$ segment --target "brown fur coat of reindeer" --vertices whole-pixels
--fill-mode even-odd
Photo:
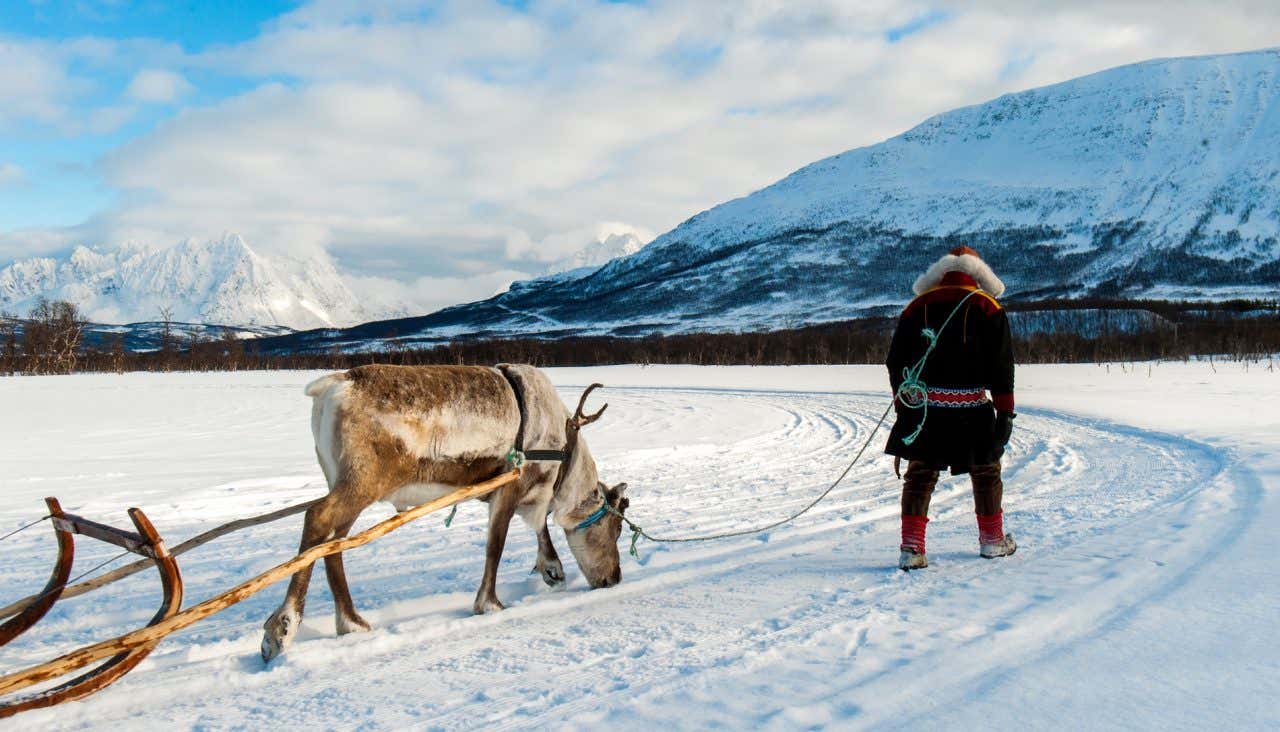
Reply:
[[[496,575],[510,522],[517,513],[538,535],[538,555],[535,570],[553,587],[566,578],[548,531],[546,518],[552,513],[587,581],[594,588],[613,586],[622,579],[617,541],[621,533],[621,519],[611,511],[587,527],[579,526],[606,505],[619,513],[626,509],[625,484],[609,488],[598,480],[596,464],[579,430],[602,414],[583,415],[584,402],[595,385],[585,391],[571,416],[546,375],[529,365],[502,365],[498,367],[369,365],[325,376],[306,386],[306,394],[313,398],[312,427],[317,455],[330,492],[306,513],[300,552],[329,539],[345,537],[362,511],[376,501],[388,501],[401,511],[507,471],[507,454],[517,442],[523,420],[516,387],[524,399],[523,443],[532,448],[566,451],[565,463],[543,461],[526,463],[519,480],[481,499],[489,503],[489,522],[484,573],[472,610],[478,614],[504,609],[496,594]],[[265,661],[281,654],[299,628],[312,567],[294,574],[282,605],[267,619],[261,651]],[[338,634],[370,629],[356,610],[348,588],[341,553],[325,558],[326,575],[334,598]]]

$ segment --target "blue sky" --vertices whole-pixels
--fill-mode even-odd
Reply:
[[[70,0],[18,0],[5,6],[3,22],[5,32],[16,36],[62,40],[88,36],[122,39],[143,37],[165,39],[178,45],[188,52],[198,52],[210,45],[235,43],[253,38],[263,23],[299,5],[295,0],[222,0],[215,2],[202,2],[162,0]]]
[[[143,135],[186,105],[212,103],[248,89],[252,82],[234,75],[198,70],[185,73],[193,92],[171,102],[154,102],[119,111],[120,123],[71,132],[60,126],[27,122],[4,131],[0,141],[0,161],[22,169],[22,186],[10,186],[0,198],[0,230],[75,224],[110,206],[115,198],[94,164],[102,155],[128,141]],[[198,54],[212,46],[240,43],[257,35],[263,23],[297,6],[298,2],[229,0],[222,2],[166,2],[158,0],[75,0],[8,0],[0,14],[0,40],[38,41],[54,46],[89,38],[125,42],[143,39],[170,47],[160,52],[166,55]],[[82,122],[101,108],[119,106],[137,70],[133,64],[99,64],[95,60],[72,56],[66,66],[79,82],[69,114]]]
[[[69,1],[47,0],[19,0],[14,3],[6,3],[0,13],[0,26],[13,35],[58,40],[88,36],[111,38],[165,38],[189,51],[199,51],[212,44],[231,44],[256,36],[262,23],[298,6],[295,0],[221,0],[214,3],[197,3],[193,1],[147,0],[77,0]]]
[[[262,252],[330,254],[358,287],[396,294],[425,308],[480,297],[614,232],[652,238],[700,210],[760,188],[815,160],[896,135],[931,115],[1007,93],[1153,57],[1243,50],[1280,44],[1280,4],[1255,0],[1215,3],[1169,0],[1154,14],[1148,1],[959,0],[729,0],[614,2],[603,0],[174,0],[6,0],[0,4],[0,267],[14,259],[136,239],[157,245],[236,232]]]

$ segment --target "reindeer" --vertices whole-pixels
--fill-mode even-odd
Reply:
[[[313,399],[312,428],[317,455],[330,492],[306,512],[300,551],[331,539],[345,537],[362,510],[377,501],[386,501],[401,511],[505,472],[527,444],[551,449],[530,449],[519,480],[479,499],[490,504],[485,569],[472,609],[478,615],[504,609],[495,591],[496,575],[511,519],[517,513],[537,533],[538,553],[534,569],[550,587],[563,583],[566,575],[548,532],[547,517],[552,513],[591,588],[611,587],[622,579],[617,541],[621,533],[621,513],[628,507],[624,483],[610,488],[598,480],[596,464],[579,430],[599,418],[608,404],[589,416],[582,410],[594,384],[583,393],[572,417],[544,374],[532,366],[503,364],[497,367],[368,365],[321,377],[304,388]],[[265,622],[261,653],[265,662],[282,653],[299,629],[312,566],[293,575],[283,603]],[[335,601],[336,627],[339,635],[371,628],[354,608],[340,553],[325,557],[326,575]]]

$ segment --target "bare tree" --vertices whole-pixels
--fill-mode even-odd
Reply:
[[[6,312],[0,312],[0,374],[11,376],[15,373],[18,367],[18,340],[17,336],[18,324],[16,317]]]
[[[76,305],[67,301],[52,301],[40,298],[30,312],[28,322],[24,329],[22,343],[27,362],[27,371],[39,374],[68,374],[75,371],[80,355],[85,321]]]
[[[202,347],[205,342],[202,332],[198,329],[193,329],[186,335],[186,346],[188,362],[187,368],[191,370],[199,370],[204,350]]]
[[[244,345],[232,327],[224,326],[221,333],[219,352],[223,361],[223,369],[235,371],[243,367],[244,355]]]
[[[173,311],[171,306],[164,306],[159,309],[159,317],[162,325],[160,337],[160,348],[159,348],[161,368],[165,371],[171,370],[175,346],[173,331]]]
[[[113,333],[108,340],[108,360],[109,368],[116,373],[124,373],[127,354],[124,337],[122,333]]]

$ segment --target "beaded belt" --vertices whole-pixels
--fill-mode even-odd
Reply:
[[[988,403],[985,389],[978,388],[974,389],[957,389],[929,388],[928,393],[928,401],[930,406],[939,407],[970,407],[983,405]]]

